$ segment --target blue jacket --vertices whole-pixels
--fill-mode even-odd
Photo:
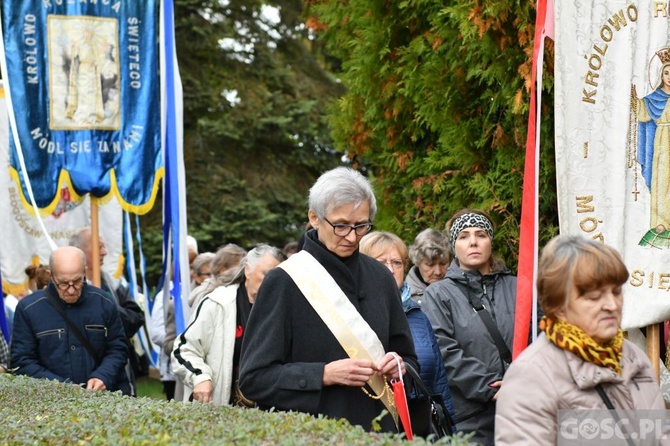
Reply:
[[[410,299],[405,310],[414,342],[416,352],[420,366],[420,376],[428,388],[432,395],[442,395],[445,405],[452,418],[455,419],[455,413],[447,376],[446,371],[433,329],[427,316],[421,311],[421,307],[414,301]]]
[[[75,304],[69,305],[58,298],[58,304],[62,306],[66,315],[87,338],[102,360],[98,365],[95,360],[72,332],[63,318],[55,309],[45,293],[50,292],[54,296],[58,296],[55,286],[51,282],[45,290],[40,290],[22,299],[17,306],[14,319],[11,347],[11,368],[17,368],[15,373],[40,378],[83,384],[92,378],[101,379],[109,391],[118,390],[120,384],[126,379],[124,369],[127,359],[127,349],[123,327],[116,304],[107,292],[84,283],[81,295]]]

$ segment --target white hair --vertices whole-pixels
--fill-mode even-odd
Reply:
[[[191,248],[197,253],[198,253],[198,247],[197,240],[192,236],[188,235],[186,239],[187,246]]]
[[[377,209],[375,196],[371,185],[368,179],[364,177],[361,173],[353,169],[345,167],[339,167],[323,173],[309,191],[309,209],[315,213],[319,219],[324,219],[327,212],[346,204],[354,204],[354,208],[358,208],[362,203],[367,202],[370,208],[370,222],[374,219]]]

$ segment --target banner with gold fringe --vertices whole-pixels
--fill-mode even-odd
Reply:
[[[5,62],[3,69],[10,102],[10,124],[13,129],[10,139],[12,177],[17,182],[22,204],[32,213],[24,172],[28,176],[37,206],[44,216],[53,213],[61,201],[61,191],[66,188],[75,202],[87,194],[106,200],[114,196],[125,210],[140,214],[148,212],[153,205],[163,173],[160,134],[160,101],[158,77],[158,33],[156,0],[72,1],[41,1],[17,0],[3,3],[2,25]]]

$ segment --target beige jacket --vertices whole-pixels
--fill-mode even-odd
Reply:
[[[543,334],[514,361],[506,373],[497,401],[495,425],[495,446],[512,445],[548,445],[557,443],[557,422],[559,410],[574,409],[585,409],[606,410],[605,404],[595,389],[596,385],[600,383],[616,409],[652,409],[665,410],[665,405],[652,366],[644,352],[629,341],[624,341],[622,361],[622,376],[618,375],[610,369],[586,362],[574,354],[557,348]]]
[[[222,286],[215,289],[199,306],[192,314],[189,324],[185,331],[177,337],[171,359],[175,375],[181,379],[186,386],[193,388],[199,383],[209,380],[213,382],[213,405],[228,405],[232,388],[233,360],[237,315],[236,297],[239,285],[235,284],[228,286]]]

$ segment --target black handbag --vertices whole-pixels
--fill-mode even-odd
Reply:
[[[412,428],[414,435],[426,438],[431,435],[431,439],[434,441],[440,438],[453,435],[453,421],[444,404],[442,395],[431,395],[427,387],[420,377],[417,371],[409,364],[405,361],[406,373],[404,379]]]

